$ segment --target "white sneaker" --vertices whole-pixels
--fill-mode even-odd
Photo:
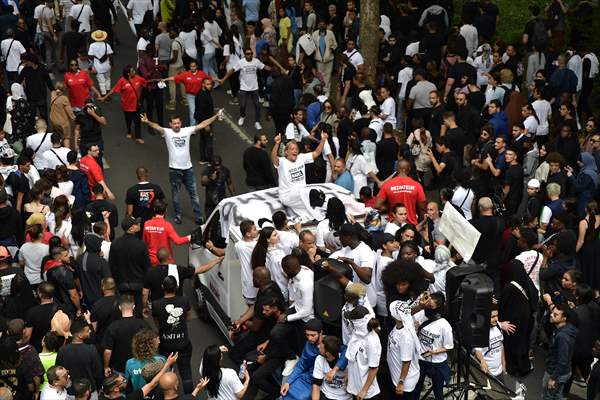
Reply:
[[[227,94],[231,96],[232,94],[232,93],[231,89],[230,89],[226,91]]]
[[[262,130],[262,126],[261,126],[260,122],[255,122],[254,127],[256,128],[254,129],[261,130]]]
[[[239,126],[243,126],[245,119],[245,117],[240,117],[238,120],[238,124]]]
[[[263,99],[265,98],[259,97],[259,103],[262,104],[263,104],[265,100]]]

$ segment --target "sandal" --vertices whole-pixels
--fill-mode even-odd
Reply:
[[[137,141],[136,142],[141,145],[143,145],[145,142],[143,139],[139,138],[135,140]]]

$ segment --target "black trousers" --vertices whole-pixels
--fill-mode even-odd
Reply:
[[[214,154],[214,138],[213,133],[210,127],[208,127],[198,132],[199,139],[200,161],[212,162]]]
[[[159,347],[159,353],[165,357],[169,356],[171,352],[178,352],[177,367],[179,373],[181,378],[183,390],[185,394],[189,394],[193,391],[194,387],[192,379],[191,367],[192,345],[190,341],[186,346],[180,349],[174,349],[170,348],[168,349]]]
[[[276,358],[274,359],[268,359],[261,365],[257,363],[251,364],[248,368],[251,378],[250,383],[254,390],[259,389],[268,394],[267,399],[274,399],[279,397],[280,388],[280,384],[274,379],[273,374],[276,370],[283,367],[285,360]]]
[[[142,96],[146,105],[145,111],[149,119],[155,122],[164,127],[164,94],[162,89],[144,89]],[[156,119],[153,118],[154,114],[154,108],[156,111]]]
[[[273,113],[273,115],[272,115],[275,127],[275,135],[280,133],[284,135],[287,125],[290,121],[290,117],[291,111],[286,111],[288,112],[281,112]]]
[[[29,102],[35,114],[42,118],[46,121],[48,121],[48,111],[47,102],[45,98],[40,100],[34,100],[36,101],[30,100]]]
[[[257,346],[260,344],[257,339],[255,334],[251,332],[245,332],[238,341],[236,341],[234,345],[228,353],[229,357],[235,365],[240,365],[249,353],[256,350]]]
[[[124,111],[125,122],[126,124],[127,134],[131,134],[132,130],[131,129],[132,122],[134,125],[135,132],[134,135],[135,139],[141,139],[141,123],[139,113],[138,111],[131,112],[127,111]]]

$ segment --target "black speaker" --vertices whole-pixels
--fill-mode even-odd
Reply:
[[[484,272],[484,267],[477,264],[462,264],[448,270],[446,274],[446,299],[447,313],[449,321],[453,326],[458,323],[460,317],[461,303],[461,284],[466,277],[471,274]]]
[[[459,333],[463,345],[473,347],[487,347],[489,344],[490,320],[492,302],[493,286],[493,281],[486,275],[482,273],[475,273],[467,276],[461,284],[462,302],[460,316],[458,325]]]
[[[344,295],[344,289],[337,279],[328,273],[315,282],[313,299],[314,301],[315,316],[324,322],[341,328],[341,309],[345,302]],[[334,268],[343,274],[351,281],[353,277],[352,268],[346,264],[338,260],[332,259],[327,259],[323,261],[329,262],[329,268]],[[315,267],[315,276],[318,276],[317,269],[322,269],[319,262]]]

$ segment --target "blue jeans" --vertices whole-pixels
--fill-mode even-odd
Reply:
[[[195,107],[195,95],[188,93],[185,94],[188,105],[189,117],[189,121],[190,121],[189,125],[192,126],[197,124],[196,120],[194,119]]]
[[[548,381],[550,378],[549,372],[544,372],[543,381],[542,380],[543,390],[543,395],[542,400],[563,400],[563,388],[565,384],[568,380],[571,374],[562,375],[557,377],[554,389],[548,389]]]
[[[210,53],[204,53],[202,56],[202,67],[205,73],[207,74],[213,78],[217,78],[217,71],[216,54],[217,53],[214,52]]]
[[[182,213],[179,195],[182,183],[190,195],[190,199],[192,203],[192,208],[195,219],[202,218],[202,214],[199,196],[197,190],[196,180],[194,175],[193,168],[185,169],[186,170],[169,168],[169,179],[171,187],[175,216],[181,217]]]
[[[426,376],[430,377],[432,384],[434,396],[436,400],[444,400],[443,391],[444,385],[450,382],[450,372],[447,361],[436,363],[420,360],[419,359],[420,373],[420,378],[413,392],[416,393],[420,393]]]

